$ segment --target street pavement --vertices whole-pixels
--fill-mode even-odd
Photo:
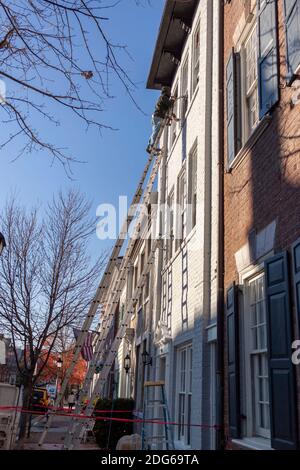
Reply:
[[[43,446],[41,449],[38,445],[39,440],[44,429],[46,421],[46,417],[42,416],[35,417],[32,419],[30,437],[25,440],[22,448],[28,450],[60,450],[62,449],[65,436],[68,430],[68,426],[70,421],[71,413],[70,417],[66,416],[53,416],[51,426],[47,433],[45,441]],[[90,443],[85,443],[80,445],[80,450],[99,450],[98,444]]]

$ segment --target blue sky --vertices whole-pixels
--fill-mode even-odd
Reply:
[[[127,195],[131,197],[136,187],[147,157],[145,150],[151,129],[150,119],[157,97],[157,92],[146,89],[146,83],[162,12],[164,0],[152,0],[150,5],[136,6],[134,0],[124,0],[109,12],[110,22],[106,27],[111,38],[117,42],[126,44],[133,60],[123,55],[123,63],[132,80],[139,85],[135,93],[135,99],[147,115],[142,114],[133,104],[120,84],[113,83],[114,99],[107,102],[107,108],[101,117],[104,123],[118,129],[118,131],[104,130],[101,137],[96,130],[86,131],[83,123],[72,118],[72,115],[58,111],[62,125],[56,129],[52,127],[51,134],[45,137],[69,149],[71,154],[86,162],[82,164],[75,163],[72,167],[74,182],[68,179],[61,165],[57,163],[51,164],[51,159],[46,154],[38,153],[22,156],[17,161],[12,161],[19,147],[0,150],[1,164],[0,211],[10,192],[15,192],[24,206],[40,205],[42,211],[46,203],[58,189],[75,185],[93,201],[92,215],[95,215],[97,206],[102,203],[117,204],[119,195]],[[98,240],[95,235],[91,243],[92,252],[96,257],[107,244]],[[2,139],[5,132],[5,124],[1,124]]]

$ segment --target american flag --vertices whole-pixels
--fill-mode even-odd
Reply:
[[[92,346],[94,334],[90,332],[88,332],[84,343],[81,349],[81,354],[84,360],[88,362],[92,359],[93,355],[93,344]],[[81,330],[76,328],[73,328],[74,336],[76,340],[77,340],[81,332]]]

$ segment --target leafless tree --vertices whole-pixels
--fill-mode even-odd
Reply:
[[[0,96],[1,121],[7,124],[6,138],[0,143],[0,149],[19,137],[23,137],[21,148],[16,157],[26,152],[45,150],[62,163],[68,172],[73,158],[51,140],[40,134],[40,129],[36,129],[34,123],[38,120],[42,123],[44,118],[55,125],[59,124],[59,111],[57,105],[70,111],[76,117],[82,120],[87,127],[94,126],[99,129],[110,127],[103,123],[99,116],[107,99],[111,98],[110,86],[112,78],[116,78],[122,84],[132,100],[136,103],[133,94],[135,85],[122,65],[122,54],[127,54],[126,46],[112,41],[109,34],[110,24],[108,15],[111,8],[117,7],[121,0],[0,0],[0,20],[1,24],[0,45],[0,78],[6,86],[6,96]],[[148,0],[134,0],[136,5],[146,4]]]
[[[2,331],[11,337],[14,347],[17,364],[24,389],[23,407],[28,408],[33,387],[56,344],[57,338],[67,329],[82,323],[82,317],[95,293],[95,284],[104,266],[106,256],[104,252],[96,262],[92,264],[88,251],[89,238],[95,229],[95,222],[88,217],[90,205],[77,190],[71,190],[66,193],[60,192],[49,204],[44,219],[40,222],[38,209],[27,211],[13,199],[8,202],[0,218],[0,222],[6,235],[7,246],[1,257],[0,280],[0,322]],[[23,438],[26,428],[26,414],[24,414],[20,434]],[[16,353],[20,347],[23,351],[22,359]],[[39,372],[36,374],[36,364],[39,359]],[[44,364],[40,363],[42,350]]]

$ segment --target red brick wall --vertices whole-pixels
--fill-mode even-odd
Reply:
[[[224,205],[225,239],[225,288],[234,281],[238,282],[234,254],[247,242],[249,232],[254,229],[258,232],[275,219],[277,220],[276,241],[276,250],[288,249],[294,241],[300,237],[300,104],[291,110],[290,102],[292,94],[291,88],[285,86],[285,39],[282,4],[279,0],[279,41],[280,63],[280,101],[273,112],[270,124],[238,166],[224,176],[224,186],[225,196]],[[224,61],[226,66],[233,45],[233,35],[243,11],[243,0],[232,0],[230,4],[224,6],[225,21],[224,28]],[[226,117],[225,115],[224,146],[225,163],[227,154]],[[225,385],[225,416],[227,422],[227,393]],[[298,379],[298,394],[300,403],[300,385]]]

